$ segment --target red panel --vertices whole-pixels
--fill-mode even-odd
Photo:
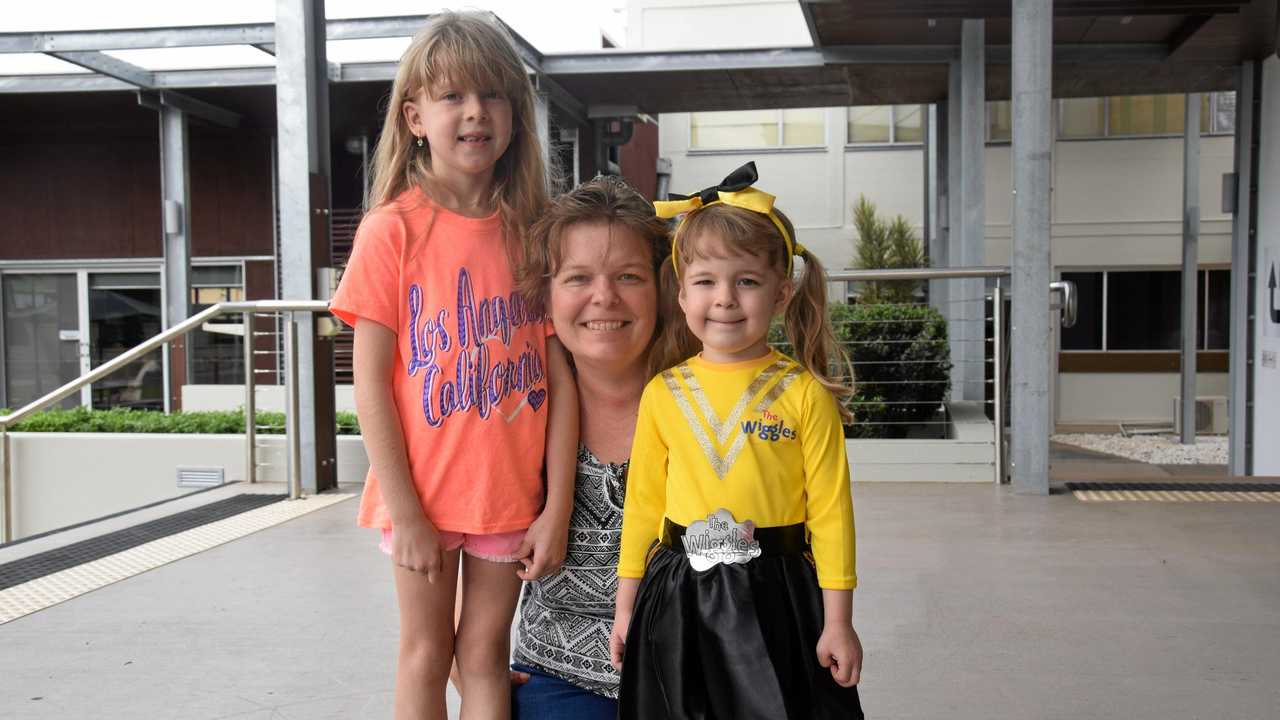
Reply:
[[[637,119],[634,124],[634,132],[630,141],[620,149],[620,171],[630,185],[651,201],[655,200],[657,178],[656,173],[656,162],[658,155],[658,124]]]

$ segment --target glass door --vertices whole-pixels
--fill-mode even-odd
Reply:
[[[162,331],[162,298],[159,272],[97,272],[88,274],[88,298],[89,348],[91,367],[98,367]],[[164,410],[164,375],[162,350],[156,349],[91,385],[91,406],[96,409],[115,407]]]
[[[5,401],[10,408],[18,408],[80,376],[82,359],[88,352],[88,343],[80,328],[78,282],[75,273],[5,274],[0,283],[2,288]],[[80,404],[80,394],[73,394],[59,403],[61,407],[70,408]]]

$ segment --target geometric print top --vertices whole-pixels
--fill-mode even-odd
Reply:
[[[627,464],[602,463],[584,446],[579,445],[574,500],[565,560],[559,572],[523,585],[517,639],[512,659],[597,694],[617,699],[619,676],[610,663],[608,644],[614,614]]]

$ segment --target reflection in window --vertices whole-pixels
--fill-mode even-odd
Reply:
[[[243,336],[197,330],[189,336],[189,382],[193,384],[239,384],[244,383]],[[199,312],[218,302],[236,302],[244,299],[242,268],[238,265],[228,266],[200,266],[192,268],[192,313]],[[237,314],[224,316],[215,320],[210,324],[242,325],[243,317]]]
[[[898,106],[894,108],[894,142],[900,142],[918,143],[923,141],[922,105],[909,105],[907,106]]]
[[[77,279],[73,273],[53,274],[6,274],[3,279],[3,346],[5,373],[5,400],[11,408],[20,407],[59,387],[80,375],[79,334]],[[60,402],[57,406],[68,408],[80,405],[79,394],[74,394]]]
[[[782,125],[783,137],[782,142],[784,146],[818,146],[826,144],[825,129],[825,110],[820,108],[782,110]]]
[[[885,106],[855,106],[847,109],[848,127],[848,143],[856,144],[923,143],[924,124],[923,119],[923,105]]]
[[[111,360],[161,332],[161,296],[158,273],[96,273],[90,276],[89,296],[90,350],[91,366],[97,367]],[[160,410],[164,408],[164,377],[162,352],[158,349],[129,363],[91,386],[92,406],[96,409],[123,407]]]

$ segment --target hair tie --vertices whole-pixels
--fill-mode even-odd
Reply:
[[[717,204],[725,204],[766,215],[781,233],[788,252],[787,277],[791,275],[793,268],[792,257],[808,251],[794,240],[773,208],[775,196],[752,187],[759,178],[754,161],[750,161],[731,172],[720,184],[706,188],[691,196],[672,194],[672,200],[654,202],[656,216],[663,218],[674,218],[682,215],[687,216],[699,210]],[[677,276],[679,276],[676,247],[676,234],[672,232],[672,264]]]

